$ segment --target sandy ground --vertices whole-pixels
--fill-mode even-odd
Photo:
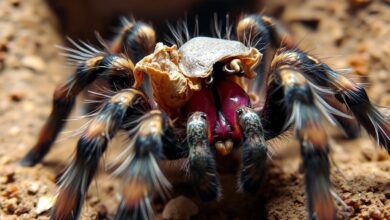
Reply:
[[[0,5],[0,192],[0,219],[47,219],[51,202],[56,192],[55,178],[71,159],[77,137],[71,136],[84,121],[72,121],[44,162],[33,168],[25,168],[18,165],[18,161],[34,143],[40,128],[50,111],[52,92],[56,84],[62,80],[72,71],[53,45],[63,44],[61,36],[57,34],[57,23],[42,0],[19,1],[15,0],[1,0]],[[390,106],[390,13],[390,2],[383,0],[322,0],[314,1],[290,0],[288,5],[283,1],[266,2],[264,11],[280,19],[289,29],[301,48],[317,56],[335,68],[351,67],[357,75],[356,79],[367,84],[368,92],[374,103],[383,106]],[[275,154],[270,165],[266,186],[256,195],[243,195],[236,192],[236,174],[222,174],[223,192],[223,201],[204,204],[197,199],[188,185],[178,164],[171,164],[166,172],[175,186],[172,195],[173,200],[166,205],[156,201],[155,207],[158,219],[186,219],[178,215],[188,216],[191,210],[198,213],[190,219],[264,219],[265,215],[270,219],[305,219],[306,215],[303,176],[299,168],[300,162],[298,145],[291,138],[270,142]],[[335,129],[331,133],[332,181],[336,192],[347,206],[339,205],[339,219],[390,219],[390,157],[363,133],[362,138],[351,140],[344,139]],[[120,186],[119,181],[103,172],[91,187],[82,215],[82,219],[111,219],[115,212],[119,196]],[[122,141],[119,137],[113,144],[106,159],[107,162],[119,151]],[[82,113],[82,109],[77,109],[73,115],[73,119]]]

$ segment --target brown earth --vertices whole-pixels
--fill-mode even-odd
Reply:
[[[48,210],[56,192],[55,178],[71,159],[77,137],[71,136],[85,121],[71,121],[65,130],[74,132],[63,133],[43,163],[31,168],[22,167],[17,163],[33,144],[42,125],[50,110],[52,92],[56,84],[62,80],[72,71],[72,67],[66,67],[64,59],[53,45],[63,43],[55,16],[50,11],[43,0],[0,0],[0,7],[0,194],[0,219],[48,219]],[[278,0],[263,3],[259,9],[280,19],[291,32],[301,48],[317,56],[334,68],[351,67],[358,81],[367,84],[367,89],[372,101],[380,106],[390,106],[390,2],[385,0],[320,0],[316,1],[292,0],[287,1]],[[167,205],[156,202],[155,207],[158,219],[170,218],[180,219],[192,212],[199,213],[190,219],[263,219],[265,212],[269,219],[306,219],[306,215],[303,176],[300,170],[299,148],[291,137],[269,142],[275,154],[270,164],[267,185],[256,195],[243,195],[236,192],[236,174],[225,174],[221,176],[224,196],[220,202],[202,203],[194,196],[191,189],[188,185],[180,162],[162,165],[175,186],[171,198],[181,195],[187,196],[171,200]],[[339,219],[390,219],[390,157],[364,134],[356,140],[347,140],[334,129],[330,129],[331,157],[334,162],[332,166],[332,181],[335,190],[346,206],[339,205]],[[115,212],[121,186],[117,179],[102,172],[90,189],[81,219],[111,219]],[[105,160],[108,163],[120,149],[124,141],[119,137],[112,145]],[[75,111],[71,118],[75,118],[83,112],[81,108]]]

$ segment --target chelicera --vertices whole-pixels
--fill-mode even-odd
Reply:
[[[168,45],[162,42],[156,44],[155,32],[150,25],[140,22],[125,22],[122,31],[116,39],[109,43],[102,42],[105,49],[102,51],[82,42],[78,44],[70,39],[76,49],[66,48],[68,58],[78,65],[76,72],[58,86],[54,94],[52,112],[41,131],[37,143],[23,159],[22,164],[32,166],[41,161],[50,149],[75,104],[76,95],[97,80],[104,80],[113,92],[107,98],[89,123],[78,143],[75,156],[60,179],[59,195],[51,214],[51,219],[78,219],[86,192],[97,170],[99,162],[109,142],[119,130],[124,130],[129,137],[128,145],[118,158],[121,162],[115,173],[123,175],[123,194],[115,219],[153,219],[150,200],[154,194],[165,195],[170,186],[159,167],[157,161],[188,158],[188,170],[195,189],[203,201],[216,200],[221,196],[221,192],[215,156],[228,158],[238,149],[242,149],[242,163],[239,178],[239,189],[245,192],[254,192],[260,188],[264,180],[268,155],[267,140],[278,137],[290,127],[294,128],[296,138],[300,144],[304,168],[309,219],[335,219],[336,213],[329,176],[330,172],[328,155],[329,147],[327,135],[323,123],[323,117],[333,125],[340,127],[350,138],[358,135],[360,125],[385,148],[389,151],[390,123],[370,102],[364,89],[326,64],[296,48],[283,30],[272,18],[260,15],[248,15],[237,22],[235,36],[227,34],[227,38],[197,36],[190,38],[184,29],[185,40],[181,39],[177,31],[173,31],[178,43]],[[276,51],[270,63],[261,58],[272,50]],[[261,97],[261,87],[266,89],[266,95]]]

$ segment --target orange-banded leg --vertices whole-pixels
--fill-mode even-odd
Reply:
[[[336,97],[339,102],[344,104],[353,114],[360,124],[363,126],[370,136],[376,139],[377,143],[386,149],[390,155],[390,121],[372,105],[370,101],[366,92],[362,86],[358,85],[346,77],[336,72],[329,68],[326,64],[322,64],[322,69],[324,69],[326,74],[327,74],[328,82],[333,89],[337,91]]]
[[[133,80],[132,69],[133,71],[133,65],[132,61],[124,57],[118,55],[104,54],[105,53],[100,54],[93,50],[89,55],[84,54],[86,57],[81,57],[75,53],[86,53],[81,50],[86,49],[75,43],[80,51],[68,48],[63,48],[69,52],[68,56],[73,57],[73,59],[81,59],[76,62],[80,63],[75,73],[68,78],[65,82],[60,84],[56,89],[53,96],[53,101],[52,110],[45,124],[41,130],[37,141],[34,146],[22,160],[21,164],[25,166],[33,166],[42,160],[44,156],[48,153],[57,136],[65,124],[68,117],[75,104],[76,96],[85,88],[100,77],[107,78],[120,78],[124,81],[129,81],[128,84],[132,84]],[[97,54],[91,54],[94,52]]]
[[[136,63],[140,60],[145,56],[153,52],[155,45],[156,39],[156,35],[154,29],[149,25],[145,23],[138,21],[131,22],[125,19],[122,20],[123,26],[120,32],[116,38],[112,41],[109,47],[109,52],[117,54],[123,52],[132,60]]]
[[[118,54],[119,53],[123,53],[127,55],[135,63],[139,62],[141,59],[150,54],[154,51],[156,42],[156,35],[154,29],[149,25],[145,23],[138,21],[129,21],[126,19],[122,19],[122,27],[120,32],[116,38],[111,42],[107,49],[112,53]],[[148,79],[149,76],[146,74],[144,75],[145,79],[142,86],[143,90],[148,97],[151,98],[153,97],[150,82]],[[120,84],[120,82],[113,82],[116,84]],[[150,103],[153,105],[155,103]]]
[[[104,152],[109,141],[123,125],[123,121],[130,109],[134,112],[138,111],[142,112],[147,110],[149,107],[143,93],[137,90],[131,89],[126,89],[113,96],[102,108],[94,119],[90,123],[88,127],[79,140],[78,143],[75,157],[66,169],[59,182],[59,193],[51,214],[51,219],[56,220],[78,219],[86,192],[97,170],[100,158]]]
[[[202,112],[193,112],[189,118],[187,124],[187,142],[189,149],[188,165],[190,175],[194,186],[200,197],[203,201],[207,201],[214,200],[219,198],[221,194],[219,179],[217,174],[216,165],[213,155],[210,149],[209,142],[209,129],[207,119],[207,115]]]
[[[248,46],[254,47],[259,50],[260,53],[263,54],[263,59],[266,59],[270,48],[276,49],[281,46],[285,46],[291,48],[293,47],[292,41],[291,37],[281,24],[277,22],[277,21],[270,17],[259,14],[252,14],[241,18],[236,27],[236,33],[238,40],[242,42]],[[258,94],[263,83],[264,76],[266,72],[266,68],[268,64],[266,60],[262,60],[258,67],[256,72],[258,73],[255,80],[250,81],[249,91]]]
[[[314,219],[323,220],[334,219],[336,214],[336,209],[332,198],[330,178],[330,170],[328,156],[328,145],[326,133],[321,121],[321,116],[330,117],[324,103],[320,101],[317,92],[308,82],[301,72],[293,66],[285,65],[276,67],[273,75],[271,84],[275,84],[282,91],[281,103],[285,112],[283,116],[288,116],[289,120],[285,120],[286,125],[295,124],[295,134],[300,143],[302,156],[304,162],[304,166],[306,187],[306,192],[308,199],[308,203],[309,219]]]
[[[240,107],[237,111],[237,120],[241,128],[243,136],[243,166],[240,177],[240,188],[247,192],[254,192],[259,189],[264,180],[266,170],[267,158],[267,152],[266,143],[264,137],[264,132],[261,124],[261,120],[257,113],[248,107]]]
[[[324,220],[335,219],[336,215],[336,208],[334,204],[331,192],[330,193],[331,183],[329,178],[330,174],[330,166],[328,156],[329,147],[328,145],[326,132],[322,124],[319,112],[314,109],[309,109],[312,107],[301,105],[297,111],[304,111],[309,113],[303,113],[305,115],[300,123],[302,127],[296,127],[296,134],[301,146],[301,155],[303,159],[303,163],[305,172],[305,183],[308,199],[309,220]]]
[[[289,50],[282,48],[277,51],[271,65],[271,69],[285,64],[294,66],[300,69],[302,73],[304,73],[306,78],[311,82],[313,86],[322,91],[321,95],[326,102],[334,109],[341,114],[333,114],[336,123],[341,127],[344,132],[349,138],[353,138],[358,136],[360,132],[359,124],[351,117],[352,113],[350,109],[344,103],[340,102],[337,98],[337,94],[338,90],[330,83],[329,79],[324,71],[327,69],[331,69],[327,65],[320,63],[320,61],[313,57],[302,52],[297,49],[293,50]],[[336,74],[341,77],[345,77],[340,74]]]
[[[383,146],[390,154],[390,121],[372,105],[363,87],[355,83],[344,75],[335,71],[328,66],[315,58],[297,50],[292,51],[290,50],[281,49],[276,54],[270,69],[286,64],[294,66],[300,69],[307,79],[320,90],[328,90],[325,95],[333,99],[329,104],[333,106],[343,113],[348,114],[350,111],[357,120],[359,124],[363,126],[370,136],[376,139],[379,145]],[[355,124],[350,121],[342,121],[338,120],[340,124],[346,123],[346,125],[342,126],[346,131],[347,134],[354,134],[357,129]],[[346,106],[346,110],[342,111],[337,106],[340,104]],[[338,103],[332,105],[332,102]]]
[[[115,173],[120,174],[124,177],[124,183],[122,199],[119,205],[115,219],[119,220],[150,219],[154,219],[153,210],[152,211],[150,200],[156,193],[164,199],[165,199],[171,186],[169,182],[162,173],[157,162],[164,157],[164,148],[169,147],[174,144],[168,141],[174,137],[168,137],[173,134],[172,131],[173,127],[171,122],[167,116],[158,110],[153,110],[143,115],[141,118],[134,121],[137,125],[129,132],[130,142],[125,151],[121,154],[120,158],[121,164],[118,168]]]

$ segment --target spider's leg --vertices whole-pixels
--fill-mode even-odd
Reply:
[[[123,25],[119,33],[108,46],[108,50],[112,53],[123,53],[133,61],[136,63],[146,56],[152,53],[154,49],[156,42],[156,35],[153,27],[143,22],[137,21],[129,21],[126,19],[122,20]],[[145,74],[142,86],[143,90],[148,97],[153,98],[152,91],[148,74]],[[111,84],[117,84],[121,84],[121,82],[111,82]]]
[[[330,87],[337,91],[336,95],[336,99],[350,110],[359,123],[359,124],[363,126],[370,136],[377,140],[378,144],[384,147],[390,155],[390,121],[371,103],[365,90],[362,86],[355,83],[344,75],[338,73],[330,68],[328,65],[321,63],[319,68],[312,70],[313,74],[322,75],[320,71],[324,74],[321,79],[327,82]]]
[[[293,111],[301,111],[302,117],[298,118],[299,116],[294,119],[296,128],[295,130],[296,136],[300,143],[305,175],[305,183],[308,200],[309,219],[315,219],[322,220],[335,219],[336,212],[331,191],[330,172],[330,165],[328,157],[329,147],[325,130],[322,124],[320,113],[316,108],[311,105],[307,105],[303,103],[296,103]]]
[[[219,180],[217,174],[215,161],[212,152],[211,153],[208,139],[209,131],[207,120],[207,115],[202,112],[194,112],[189,118],[187,124],[187,141],[189,148],[189,154],[188,163],[190,175],[192,180],[193,184],[202,200],[207,201],[218,199],[220,196],[221,192]]]
[[[243,167],[241,172],[240,181],[240,187],[247,192],[253,192],[257,190],[263,182],[265,177],[267,157],[267,152],[266,143],[264,137],[264,132],[261,124],[261,120],[257,113],[253,110],[248,107],[241,107],[237,109],[237,120],[242,130],[243,136]]]
[[[358,121],[351,117],[347,117],[340,115],[333,115],[333,116],[344,132],[345,136],[351,139],[358,137],[360,134],[360,129]],[[353,114],[349,108],[345,105],[336,99],[336,98],[332,96],[330,97],[324,97],[324,99],[327,103],[338,111],[345,115],[350,116],[354,115]]]
[[[159,167],[157,160],[164,158],[164,148],[172,144],[163,137],[172,135],[172,125],[167,116],[158,110],[153,110],[143,115],[141,118],[134,121],[136,124],[134,128],[129,131],[130,142],[127,148],[120,157],[121,164],[115,172],[121,174],[124,178],[123,196],[118,208],[115,218],[116,220],[154,219],[153,212],[151,208],[150,199],[157,193],[165,199],[171,186],[169,182],[165,177]]]
[[[56,89],[53,96],[52,110],[45,124],[41,129],[38,140],[34,146],[22,160],[21,164],[25,166],[33,166],[42,160],[45,155],[47,154],[59,133],[64,126],[69,115],[75,103],[76,97],[80,92],[99,77],[115,78],[121,76],[122,80],[124,76],[128,80],[132,81],[133,79],[132,73],[133,63],[128,59],[118,55],[100,54],[96,54],[96,55],[84,60],[80,61],[81,62],[74,74],[69,77],[65,82],[60,84]],[[73,49],[67,49],[74,51]],[[70,56],[74,56],[71,53]]]
[[[328,90],[323,93],[326,97],[331,97],[332,101],[328,105],[335,109],[337,105],[345,106],[347,110],[345,111],[336,111],[328,107],[326,107],[332,114],[345,117],[345,113],[352,112],[353,116],[357,119],[358,123],[363,126],[370,136],[376,139],[378,143],[386,149],[390,154],[390,121],[381,113],[375,107],[370,101],[366,92],[362,86],[355,83],[344,75],[335,71],[325,64],[315,58],[297,50],[292,51],[290,50],[281,49],[276,54],[270,69],[274,69],[278,66],[289,64],[299,68],[312,85],[316,85],[318,91],[324,90]],[[357,128],[351,127],[352,131],[345,130],[347,133],[351,133]],[[354,124],[353,123],[348,123],[342,127],[346,127]],[[333,102],[337,103],[336,105],[331,103]]]
[[[289,34],[282,25],[270,17],[259,14],[252,14],[241,18],[236,27],[236,33],[238,40],[242,42],[246,45],[258,49],[261,54],[263,54],[263,58],[260,63],[256,72],[258,73],[255,79],[250,81],[250,86],[249,90],[257,94],[260,90],[261,85],[262,87],[264,76],[266,74],[267,60],[267,56],[270,52],[270,48],[274,49],[278,48],[282,45],[288,47],[292,47],[292,42],[291,38]]]
[[[112,41],[109,47],[110,52],[115,54],[123,52],[129,57],[136,63],[142,59],[145,56],[153,52],[155,44],[156,39],[156,35],[154,29],[149,25],[143,22],[138,21],[132,22],[128,21],[124,19],[123,22],[123,26],[120,32],[116,38]]]
[[[300,143],[302,156],[304,164],[306,191],[308,199],[309,219],[317,219],[322,220],[335,218],[336,210],[332,197],[331,191],[330,172],[328,156],[328,150],[329,148],[326,133],[321,121],[321,115],[327,116],[328,112],[324,111],[324,104],[319,101],[317,93],[304,76],[298,66],[290,65],[288,62],[274,68],[269,82],[270,88],[275,90],[268,93],[278,100],[273,100],[274,104],[284,105],[278,107],[283,114],[276,116],[284,119],[276,120],[277,125],[285,128],[291,124],[295,124],[295,134]],[[263,116],[275,117],[274,113],[269,113]],[[269,118],[265,121],[270,121],[277,118]],[[277,110],[273,108],[267,110]],[[276,98],[275,94],[279,95]]]
[[[79,140],[77,145],[77,149],[75,157],[65,171],[60,180],[59,193],[51,214],[51,219],[56,220],[60,220],[77,219],[80,213],[84,197],[93,178],[97,170],[100,158],[104,152],[110,139],[115,135],[118,130],[122,125],[123,120],[130,109],[144,109],[148,107],[147,101],[145,100],[144,96],[140,91],[132,89],[127,89],[120,92],[111,98],[102,108],[96,117],[92,120],[84,133]]]

